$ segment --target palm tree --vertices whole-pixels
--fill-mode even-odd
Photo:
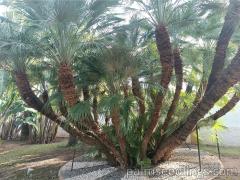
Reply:
[[[14,74],[16,84],[22,98],[27,105],[41,113],[58,124],[68,132],[87,144],[96,146],[98,150],[104,153],[109,161],[124,168],[134,168],[151,161],[155,164],[168,159],[173,149],[180,145],[192,131],[197,123],[201,120],[224,94],[239,81],[239,50],[235,56],[236,45],[234,41],[231,49],[233,52],[224,59],[229,64],[220,74],[213,84],[209,85],[208,75],[215,77],[214,67],[209,67],[212,51],[217,37],[210,37],[218,32],[219,25],[213,25],[217,18],[225,22],[216,46],[227,48],[234,30],[238,25],[240,1],[230,1],[225,20],[213,7],[221,7],[225,12],[225,7],[218,3],[210,3],[206,1],[156,0],[143,1],[139,0],[134,1],[138,10],[136,15],[127,23],[122,20],[123,16],[113,14],[108,11],[111,5],[115,5],[117,1],[98,0],[80,1],[51,0],[53,1],[15,1],[10,3],[14,13],[20,16],[12,18],[13,23],[5,27],[1,23],[2,28],[0,49],[1,65],[10,69]],[[29,76],[28,68],[35,67],[39,64],[43,65],[44,72],[49,72],[45,79],[45,101],[41,100],[33,89],[39,82],[33,85],[33,77]],[[235,106],[239,99],[236,93],[223,108],[209,119],[217,119]],[[223,36],[227,31],[226,26],[230,26],[231,34],[225,40]],[[188,84],[187,91],[183,89],[183,83]],[[213,65],[220,58],[213,58]],[[205,34],[210,29],[212,33]],[[219,53],[218,47],[215,56]]]
[[[225,53],[235,28],[238,26],[238,18],[240,14],[239,8],[240,6],[240,1],[230,1],[230,6],[229,4],[227,15],[226,15],[223,27],[218,39],[217,48],[214,59],[213,64],[212,70],[209,77],[216,77],[216,72],[219,76],[215,81],[210,89],[207,88],[205,93],[202,98],[202,99],[189,115],[186,119],[185,123],[182,125],[163,142],[159,146],[153,158],[153,162],[156,163],[164,159],[169,156],[169,152],[174,148],[180,144],[186,139],[188,134],[192,131],[196,124],[198,120],[200,120],[214,105],[227,91],[231,86],[235,85],[238,81],[238,75],[237,68],[239,61],[239,50],[232,60],[231,64],[224,70],[219,74],[219,70],[215,71],[215,66],[220,59],[220,64],[225,61],[226,57],[225,58]],[[229,33],[226,37],[224,35],[227,28],[231,29]],[[219,46],[224,48],[219,52]],[[223,52],[224,55],[222,56],[219,55]],[[225,41],[220,43],[222,41],[222,37]],[[211,82],[210,78],[208,84]],[[227,22],[231,20],[231,23]],[[215,57],[220,57],[219,59]],[[224,68],[222,66],[220,69]],[[173,148],[168,148],[171,146]],[[228,28],[225,26],[229,26]]]
[[[42,42],[39,46],[43,48],[44,55],[59,67],[58,72],[58,76],[59,86],[65,100],[70,108],[73,108],[79,101],[79,96],[75,85],[73,72],[71,66],[75,58],[77,58],[77,52],[80,47],[83,47],[87,37],[90,30],[94,32],[94,24],[106,21],[102,15],[103,12],[107,11],[108,7],[116,4],[119,1],[107,1],[99,3],[99,1],[91,1],[87,2],[83,1],[68,1],[57,0],[48,2],[42,1],[36,4],[32,1],[20,2],[16,2],[21,12],[26,17],[26,21],[34,28],[38,31],[43,32]],[[97,141],[99,141],[111,151],[104,151],[111,154],[113,153],[118,162],[125,167],[126,162],[123,163],[121,158],[113,143],[109,140],[105,134],[100,128],[98,124],[89,116],[87,120],[83,120],[85,128],[89,129],[98,135]],[[35,97],[35,101],[32,103],[32,107],[41,112],[43,106]],[[24,77],[25,85],[22,81],[19,85],[20,92],[22,88],[20,85],[24,85],[25,88],[30,86],[27,80],[27,77]],[[58,123],[63,123],[53,114],[46,116],[54,116],[50,118],[57,119]],[[92,144],[91,136],[85,140]],[[35,108],[34,104],[38,102],[39,106]],[[50,12],[52,12],[51,17],[46,14]],[[81,130],[83,124],[81,122],[80,128]],[[78,131],[79,128],[73,127]],[[50,111],[52,114],[52,110],[50,107]],[[20,77],[17,75],[16,79]]]
[[[158,125],[160,114],[161,109],[163,105],[163,101],[170,82],[173,70],[174,64],[174,56],[169,33],[167,28],[173,31],[176,28],[180,29],[183,24],[186,26],[196,18],[196,12],[195,14],[196,7],[193,1],[189,1],[185,2],[177,0],[173,0],[169,1],[165,0],[151,0],[146,2],[141,0],[137,0],[137,2],[140,7],[140,11],[145,13],[149,21],[153,26],[155,30],[155,35],[157,48],[159,53],[161,66],[162,70],[160,84],[162,88],[157,94],[155,98],[154,111],[153,109],[151,120],[146,132],[145,132],[142,144],[141,158],[143,159],[145,157],[148,145],[149,142]],[[178,85],[174,99],[164,126],[163,127],[165,130],[167,125],[170,120],[173,113],[174,113],[181,89],[182,80],[181,63],[180,56],[177,48],[174,52],[176,59],[176,72],[178,75]],[[180,34],[180,30],[178,33]]]

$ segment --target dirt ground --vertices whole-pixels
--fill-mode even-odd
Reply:
[[[65,146],[66,142],[60,142],[60,145],[55,145],[52,149],[51,145],[43,145],[43,149],[34,149],[33,151],[29,150],[32,146],[22,142],[5,142],[0,145],[0,180],[28,180],[26,179],[38,180],[36,179],[43,180],[58,179],[58,172],[59,168],[67,162],[71,160],[73,156],[73,148],[69,148]],[[83,152],[78,150],[76,152],[76,156],[80,156]],[[7,157],[12,155],[17,157]],[[18,151],[24,151],[21,153]],[[4,158],[7,160],[4,162]],[[40,145],[35,145],[38,146]]]
[[[18,147],[27,143],[16,141],[8,141],[10,142],[5,141],[4,143],[0,144],[0,153],[7,151],[11,149],[15,149],[13,148]]]
[[[222,156],[221,159],[224,166],[224,171],[222,172],[222,176],[220,176],[214,179],[217,180],[239,180],[240,178],[240,157],[234,157],[234,156],[232,157]]]

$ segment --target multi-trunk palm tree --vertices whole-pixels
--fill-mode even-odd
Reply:
[[[226,105],[207,119],[216,120],[232,109],[239,100],[238,94],[233,88],[239,81],[240,63],[239,59],[240,52],[236,52],[236,43],[230,39],[238,28],[240,12],[240,0],[231,0],[228,7],[217,1],[146,0],[146,1],[137,0],[127,6],[128,11],[137,12],[129,22],[122,20],[126,17],[112,11],[119,11],[123,8],[117,7],[118,1],[91,0],[87,1],[80,0],[74,1],[59,0],[41,1],[18,1],[10,2],[12,13],[12,22],[2,22],[1,27],[6,26],[11,32],[9,36],[3,31],[1,35],[0,55],[3,69],[8,67],[9,72],[13,73],[17,87],[23,100],[30,107],[36,110],[55,122],[72,135],[87,144],[96,146],[98,150],[102,152],[110,162],[123,168],[133,168],[146,163],[156,164],[166,160],[170,157],[172,151],[184,142],[188,136],[211,109],[230,89],[236,92]],[[43,63],[46,68],[42,70],[48,73],[45,85],[45,100],[39,98],[34,89],[28,69],[38,65]],[[216,16],[224,23],[218,39],[210,38],[208,32],[194,29],[203,26],[204,22],[212,21]],[[202,46],[213,47],[212,42],[216,42],[216,48],[215,55],[212,62],[209,50]],[[206,23],[210,30],[219,32],[219,26],[212,23]],[[221,6],[223,12],[227,10],[225,18],[215,11]],[[227,53],[231,41],[231,53]],[[187,84],[187,90],[182,89]]]

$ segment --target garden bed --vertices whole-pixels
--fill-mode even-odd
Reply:
[[[221,161],[215,156],[206,152],[201,152],[202,169],[200,172],[199,166],[198,155],[197,150],[193,149],[180,148],[175,150],[170,160],[155,167],[150,169],[136,170],[129,170],[125,171],[118,168],[110,166],[106,161],[102,160],[95,160],[85,156],[78,157],[74,162],[72,172],[71,169],[72,165],[72,161],[70,161],[61,168],[59,172],[59,178],[62,180],[72,180],[76,179],[80,180],[93,179],[99,179],[104,180],[113,179],[111,180],[120,179],[157,179],[178,180],[185,179],[189,180],[202,179],[212,179],[216,177],[220,173],[223,168]]]

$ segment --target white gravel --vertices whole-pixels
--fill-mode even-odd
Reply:
[[[118,180],[122,179],[139,180],[151,179],[174,180],[205,180],[212,179],[218,175],[223,168],[222,164],[217,157],[205,152],[201,152],[202,169],[200,173],[199,169],[197,150],[193,149],[191,150],[184,148],[180,148],[175,150],[173,155],[170,160],[155,167],[150,169],[136,170],[130,170],[124,171],[116,167],[109,166],[106,161],[97,161],[92,159],[86,158],[86,156],[77,158],[74,164],[72,172],[71,167],[72,163],[71,161],[66,164],[60,169],[59,174],[59,178],[62,180],[92,180],[96,179],[101,180]]]

